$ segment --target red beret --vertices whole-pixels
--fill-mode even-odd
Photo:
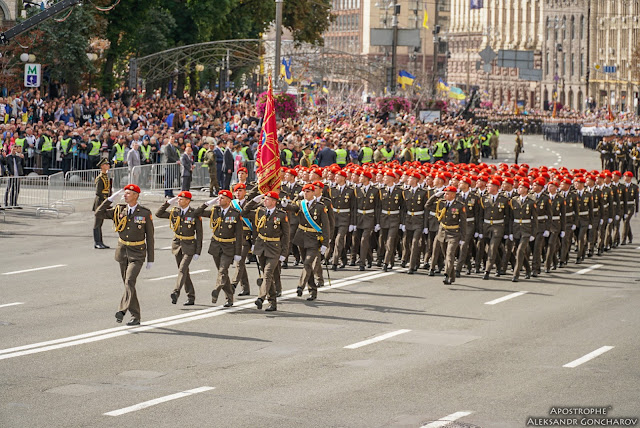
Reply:
[[[572,182],[572,180],[571,179],[567,177],[568,178],[564,178],[562,181],[562,183],[569,184],[573,183]]]
[[[395,173],[391,170],[386,170],[385,172],[384,170],[384,175],[387,176],[394,178],[396,178],[396,177]]]
[[[412,171],[407,173],[409,176],[415,178],[419,180],[421,179],[421,176],[419,172],[417,171]]]
[[[488,176],[483,174],[479,176],[477,181],[482,181],[487,182],[489,181]]]
[[[279,195],[278,192],[272,191],[271,191],[264,194],[267,197],[269,197],[273,199],[277,200],[279,199]]]
[[[246,167],[240,167],[237,172],[240,173],[238,172],[243,172],[248,173],[248,171]]]
[[[576,177],[574,181],[584,184],[586,183],[586,179],[583,177]]]
[[[340,175],[346,178],[347,176],[347,172],[344,170],[340,170],[335,172],[336,175]]]
[[[286,170],[286,172],[292,175],[297,177],[298,175],[297,171],[294,169],[290,169]]]
[[[230,199],[233,199],[233,196],[231,191],[229,190],[220,190],[218,194],[218,196],[224,196]]]
[[[233,190],[234,192],[239,189],[246,189],[246,185],[242,183],[237,183],[233,188]]]
[[[624,176],[627,177],[633,177],[633,173],[630,171],[628,171],[624,173]]]
[[[321,188],[324,188],[324,183],[320,181],[315,181],[314,183],[313,181],[313,186]]]
[[[183,197],[188,199],[192,199],[192,193],[188,191],[181,191],[178,195],[178,197]]]
[[[469,185],[471,185],[472,181],[472,178],[468,176],[465,176],[460,178],[460,181],[465,183]]]
[[[303,186],[302,190],[305,191],[309,190],[311,191],[315,191],[315,188],[313,184],[307,184]]]
[[[546,183],[545,179],[543,177],[539,177],[534,180],[534,184],[537,184],[543,187]]]
[[[454,186],[449,186],[445,188],[444,191],[449,192],[457,192],[457,188]]]
[[[509,177],[504,180],[504,181],[511,185],[514,185],[515,183],[514,179]]]
[[[501,184],[499,180],[496,178],[494,178],[492,179],[487,183],[497,186],[501,186]]]
[[[559,183],[556,181],[550,181],[548,184],[548,185],[552,185],[556,187],[559,187]]]
[[[523,181],[525,180],[521,181],[520,180],[519,186],[522,186],[528,189],[530,189],[530,183],[527,181]]]
[[[134,184],[129,184],[124,187],[124,190],[129,190],[133,191],[137,193],[141,193],[141,191],[140,187]]]
[[[359,174],[359,175],[364,176],[371,180],[373,178],[373,174],[369,171],[361,171]]]

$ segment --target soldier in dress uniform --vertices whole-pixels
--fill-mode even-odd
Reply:
[[[610,245],[613,247],[617,247],[620,243],[620,226],[623,220],[624,210],[624,197],[621,180],[622,173],[617,170],[612,172],[612,179],[610,186],[613,192],[613,213],[614,217],[610,233],[608,237]],[[606,182],[610,180],[610,178],[606,178]]]
[[[379,224],[378,228],[380,232],[378,248],[378,258],[379,262],[383,258],[384,267],[383,268],[385,272],[394,266],[395,252],[398,236],[398,231],[404,226],[403,222],[405,212],[404,203],[401,186],[396,186],[394,181],[396,177],[394,171],[388,170],[384,174],[384,185],[380,190],[380,209]]]
[[[237,172],[238,183],[244,184],[247,192],[250,193],[257,186],[256,183],[252,183],[247,181],[248,177],[248,171],[246,167],[240,167]],[[230,186],[229,190],[233,190],[233,186]]]
[[[242,243],[241,258],[236,267],[236,272],[232,284],[234,291],[236,290],[238,284],[241,284],[242,289],[238,296],[245,296],[250,295],[250,286],[246,266],[246,261],[252,245],[252,233],[254,225],[252,224],[251,217],[241,217],[242,222],[243,236]],[[247,201],[246,194],[246,185],[242,183],[236,183],[233,188],[235,198],[231,203],[232,207],[241,212],[242,212]]]
[[[629,244],[631,244],[633,240],[633,236],[630,224],[631,218],[632,216],[637,215],[640,205],[638,184],[632,183],[633,173],[629,171],[624,173],[624,183],[622,184],[624,205],[624,211],[623,218],[624,220],[622,236],[622,245],[626,245],[628,239]]]
[[[607,232],[610,228],[613,221],[613,192],[610,187],[605,185],[605,179],[607,176],[607,172],[602,172],[597,177],[596,182],[601,192],[601,199],[600,208],[602,219],[598,232],[598,256],[602,255],[604,251],[608,251]]]
[[[510,208],[512,213],[513,221],[512,229],[509,234],[509,240],[513,241],[516,249],[514,273],[512,278],[512,282],[518,282],[521,270],[524,264],[525,270],[525,279],[531,278],[531,268],[529,262],[529,256],[530,244],[536,237],[538,228],[537,211],[536,203],[529,195],[530,185],[528,181],[520,181],[518,188],[518,195],[511,198],[510,203]]]
[[[313,268],[316,288],[324,287],[324,280],[322,268],[323,264],[328,265],[328,259],[330,256],[332,242],[332,237],[334,233],[335,218],[331,198],[325,195],[325,189],[328,187],[321,181],[315,181],[312,183],[314,186],[314,197],[325,206],[328,219],[328,228],[327,232],[330,240],[323,242],[327,249],[326,254],[323,254],[315,260]]]
[[[580,264],[584,259],[588,245],[588,236],[593,226],[594,220],[594,208],[593,195],[585,188],[586,180],[584,177],[576,177],[574,180],[574,184],[576,191],[577,201],[577,205],[576,209],[577,213],[576,222],[576,238],[578,250],[577,249],[576,264]]]
[[[478,195],[471,190],[472,178],[468,176],[460,178],[459,185],[459,190],[457,199],[465,205],[467,217],[466,218],[467,223],[465,235],[461,237],[462,244],[460,246],[460,251],[458,260],[458,264],[456,268],[456,276],[459,277],[464,266],[467,265],[467,274],[471,275],[471,254],[470,249],[474,244],[474,240],[479,234],[477,228],[480,205]]]
[[[403,268],[408,262],[409,266],[408,274],[414,274],[417,270],[419,266],[423,236],[427,226],[427,216],[425,216],[425,206],[427,199],[427,191],[417,184],[421,178],[420,174],[415,171],[409,172],[408,188],[403,191],[403,196],[406,212],[405,216],[404,233]]]
[[[435,216],[436,213],[430,210],[425,210],[425,216],[427,216],[427,224],[425,232],[425,239],[426,243],[423,269],[432,268],[430,269],[435,270],[439,260],[432,260],[434,241],[439,229],[439,222]],[[444,185],[446,178],[445,176],[441,174],[435,177],[433,187],[427,190],[427,199],[431,198],[434,194],[444,190]]]
[[[365,262],[371,267],[372,258],[370,250],[370,245],[372,233],[379,223],[379,211],[380,207],[379,200],[380,195],[378,188],[371,183],[373,176],[371,172],[367,171],[360,171],[360,182],[361,186],[356,189],[356,210],[357,214],[356,225],[356,229],[353,238],[351,249],[351,265],[355,265],[357,255],[359,254],[360,258],[359,263],[360,271],[365,271]]]
[[[462,240],[466,233],[467,222],[466,207],[464,203],[456,199],[457,187],[450,186],[436,193],[429,198],[425,206],[427,210],[435,212],[435,217],[440,223],[437,235],[434,241],[432,260],[438,260],[441,254],[445,254],[444,259],[445,278],[443,282],[448,285],[455,282],[455,256],[459,245],[463,244]],[[434,276],[434,266],[432,266],[429,275]]]
[[[593,214],[592,219],[593,222],[589,231],[588,240],[588,250],[587,257],[592,257],[596,248],[599,235],[599,229],[604,222],[603,218],[602,201],[602,191],[596,184],[596,179],[594,175],[588,175],[587,180],[588,191],[592,196],[592,210]]]
[[[154,261],[154,229],[151,211],[138,203],[140,188],[134,184],[129,184],[106,199],[100,206],[96,212],[96,217],[113,220],[115,230],[119,235],[118,244],[115,254],[115,259],[120,265],[121,274],[125,289],[119,308],[115,315],[117,323],[121,323],[128,310],[131,314],[132,318],[126,325],[139,325],[141,317],[139,304],[135,287],[137,278],[146,258],[147,262],[146,268],[150,270]],[[124,194],[125,204],[118,204],[111,209],[112,201]]]
[[[304,268],[297,289],[297,296],[302,296],[305,286],[308,287],[310,295],[307,300],[312,301],[317,298],[317,289],[314,279],[314,267],[321,255],[324,255],[327,249],[326,243],[329,241],[329,221],[326,206],[319,200],[315,196],[315,186],[312,184],[303,185],[304,199],[296,202],[292,207],[292,210],[300,214],[300,223],[293,242],[301,248]]]
[[[549,232],[549,237],[545,262],[545,273],[549,273],[553,264],[554,271],[557,267],[558,261],[558,245],[561,239],[565,238],[566,220],[566,203],[563,197],[558,193],[559,183],[556,181],[550,181],[547,188],[549,196],[549,201],[551,213],[551,218]]]
[[[267,298],[271,305],[265,311],[277,311],[277,300],[278,292],[276,288],[276,281],[280,274],[280,265],[285,259],[288,253],[290,230],[287,213],[281,209],[277,207],[279,196],[277,192],[272,191],[266,193],[263,198],[261,194],[245,205],[242,213],[244,217],[251,216],[254,209],[253,218],[254,228],[252,233],[254,245],[251,250],[258,258],[258,262],[262,268],[263,281],[260,287],[259,295],[255,303],[258,309],[262,309],[263,303]],[[288,205],[287,200],[282,200],[283,205]],[[258,201],[262,201],[263,206],[258,206]]]
[[[112,181],[109,179],[108,174],[110,167],[109,161],[104,157],[98,164],[102,172],[95,178],[96,191],[96,195],[92,209],[95,212],[102,203],[111,195],[112,187]],[[97,216],[95,216],[93,231],[94,241],[94,249],[107,249],[110,248],[103,243],[102,230],[103,219]]]
[[[537,234],[534,241],[532,264],[532,276],[537,277],[541,272],[542,257],[545,244],[545,238],[549,237],[550,233],[551,209],[548,194],[543,190],[546,183],[544,177],[537,177],[532,184],[532,191],[531,195],[536,203],[538,225]]]
[[[187,294],[187,301],[183,304],[186,306],[194,305],[195,297],[195,290],[189,272],[189,267],[192,260],[197,260],[201,254],[203,235],[201,218],[195,214],[195,209],[190,206],[192,195],[190,191],[182,191],[175,197],[165,202],[156,212],[156,216],[160,218],[168,218],[174,235],[172,242],[172,253],[175,257],[178,268],[178,275],[175,287],[170,296],[172,304],[176,304],[183,286]],[[169,206],[175,203],[179,204],[177,207],[173,207],[168,211]]]
[[[485,271],[483,279],[488,280],[492,267],[497,264],[498,248],[510,228],[510,215],[509,200],[502,194],[498,194],[501,184],[498,179],[494,178],[489,181],[488,191],[480,200],[481,207],[480,211],[479,220],[482,226],[482,233],[478,236],[489,247]],[[495,276],[501,276],[498,271]]]
[[[577,228],[576,222],[578,221],[579,215],[578,196],[575,190],[571,188],[572,181],[568,178],[564,178],[560,183],[561,189],[561,194],[565,200],[566,208],[566,219],[565,236],[561,239],[560,260],[560,267],[566,266],[568,263],[569,253],[574,236],[577,238],[576,232]]]
[[[336,272],[339,260],[343,257],[343,253],[348,235],[356,229],[356,199],[354,189],[346,183],[347,172],[343,170],[338,170],[335,175],[336,186],[328,190],[332,203],[335,221],[335,242],[333,256],[332,269]],[[342,263],[340,267],[344,268],[346,264]]]
[[[241,259],[243,239],[243,222],[239,211],[232,207],[231,202],[233,198],[232,192],[228,190],[221,190],[217,197],[205,203],[196,210],[196,215],[209,218],[213,234],[208,252],[213,258],[218,272],[216,284],[211,294],[213,304],[217,303],[220,290],[224,290],[227,300],[223,307],[232,307],[234,302],[234,294],[229,275],[229,267],[234,261],[238,263]]]
[[[284,183],[282,184],[280,193],[283,199],[290,203],[296,199],[302,190],[302,185],[296,181],[298,174],[295,169],[287,169],[284,175]],[[291,252],[293,252],[295,260],[294,266],[298,266],[300,259],[300,253],[298,247],[293,244],[291,238],[289,241],[289,248],[281,267],[284,269],[288,269],[288,257]],[[299,224],[298,216],[294,213],[290,213],[288,218],[289,222],[290,232],[289,236],[294,238]]]

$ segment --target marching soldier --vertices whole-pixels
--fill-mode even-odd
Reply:
[[[209,217],[213,234],[208,252],[212,255],[218,271],[216,284],[211,294],[213,304],[217,303],[220,290],[224,290],[227,300],[223,307],[232,307],[234,302],[234,294],[229,275],[229,267],[234,261],[239,262],[241,258],[243,238],[243,223],[239,211],[231,206],[233,196],[230,190],[221,190],[217,197],[205,203],[195,211],[196,215],[200,216]],[[207,208],[217,204],[212,208]]]
[[[384,256],[384,271],[387,272],[394,264],[396,244],[399,230],[404,227],[404,201],[402,195],[402,188],[394,184],[395,173],[389,170],[384,173],[384,185],[380,190],[380,210],[379,225],[376,227],[380,232],[378,248],[378,258],[379,264]]]
[[[269,300],[270,306],[265,310],[271,312],[277,310],[277,301],[276,276],[280,276],[280,263],[284,261],[288,253],[290,233],[287,213],[277,207],[279,197],[278,192],[267,192],[263,197],[259,195],[246,205],[242,212],[245,217],[251,215],[251,211],[256,210],[253,217],[254,227],[252,234],[254,244],[251,250],[258,258],[259,264],[262,268],[263,281],[260,287],[259,295],[255,303],[257,308],[261,309],[265,299]],[[263,206],[258,207],[258,200],[262,200]],[[287,205],[286,199],[282,202]]]
[[[478,195],[471,191],[470,187],[471,183],[471,178],[467,176],[460,179],[459,187],[458,200],[465,204],[467,216],[466,220],[467,224],[465,235],[461,237],[462,245],[461,243],[458,265],[456,271],[456,276],[459,276],[465,264],[467,265],[467,274],[471,275],[471,253],[469,250],[474,243],[474,239],[479,235],[477,228],[478,224],[479,211],[481,207]]]
[[[585,189],[586,178],[578,177],[574,179],[574,185],[576,189],[576,198],[577,196],[576,207],[577,214],[576,221],[576,237],[578,250],[577,253],[576,264],[580,264],[584,259],[586,253],[586,249],[588,245],[588,235],[593,226],[594,209],[592,193]]]
[[[351,249],[351,265],[355,265],[357,255],[359,254],[360,258],[359,263],[359,271],[365,271],[365,263],[371,268],[372,257],[370,253],[370,247],[372,232],[379,227],[379,199],[380,195],[379,190],[370,182],[373,176],[371,172],[363,170],[360,174],[360,182],[361,186],[356,189],[356,210],[357,214],[356,225],[356,229],[353,238]]]
[[[545,178],[539,177],[534,182],[532,186],[532,193],[531,195],[536,203],[537,211],[537,217],[538,225],[537,234],[534,240],[532,267],[532,276],[537,277],[541,272],[541,266],[545,242],[545,238],[550,236],[551,209],[548,195],[544,192]]]
[[[317,299],[317,289],[314,279],[314,273],[313,266],[317,263],[320,256],[325,254],[327,247],[325,244],[329,239],[329,232],[328,228],[329,222],[326,206],[314,196],[315,186],[311,184],[303,185],[304,199],[296,202],[292,209],[300,214],[300,223],[293,242],[301,248],[304,269],[301,276],[297,290],[297,294],[300,298],[306,285],[308,287],[310,295],[306,300],[311,301]]]
[[[183,306],[189,306],[194,305],[195,299],[195,290],[189,272],[189,267],[192,260],[197,260],[201,252],[203,236],[201,218],[195,214],[195,209],[190,206],[192,198],[191,192],[186,191],[182,191],[175,197],[165,202],[156,212],[156,216],[160,218],[168,218],[174,235],[172,242],[172,253],[175,257],[178,268],[178,275],[175,288],[170,296],[172,304],[176,304],[183,286],[187,294],[187,300]],[[170,205],[176,203],[179,205],[167,211]]]
[[[523,142],[520,130],[516,131],[516,140],[514,149],[515,159],[515,164],[519,164],[518,163],[519,154],[522,152]]]
[[[566,207],[566,220],[565,235],[561,242],[560,259],[560,267],[566,266],[568,263],[569,254],[574,235],[576,235],[577,224],[579,216],[579,205],[578,196],[575,190],[571,188],[571,180],[566,178],[561,183],[561,187],[562,195],[565,201]]]
[[[626,245],[627,239],[630,245],[633,239],[632,231],[630,225],[631,217],[637,215],[640,205],[638,185],[631,182],[633,177],[633,173],[629,171],[624,173],[624,182],[622,186],[624,203],[624,213],[623,217],[624,221],[622,236],[622,245]]]
[[[217,175],[217,160],[215,150],[214,140],[212,137],[208,137],[209,147],[205,153],[204,158],[204,163],[208,169],[210,179],[209,190],[209,196],[213,198],[215,190],[216,195],[220,187],[218,182]]]
[[[462,238],[466,235],[467,220],[465,204],[456,199],[457,188],[453,186],[450,186],[430,197],[426,204],[426,209],[435,212],[435,215],[440,224],[434,243],[432,260],[438,260],[441,253],[445,254],[445,275],[444,284],[449,285],[455,282],[455,256],[459,245],[463,244]],[[430,271],[431,277],[434,272],[433,265]]]
[[[339,170],[335,175],[336,187],[329,189],[329,194],[331,198],[335,221],[335,244],[333,254],[332,270],[336,271],[338,266],[338,262],[341,258],[344,250],[348,234],[354,231],[356,227],[356,199],[354,190],[346,184],[347,173],[343,170]],[[345,268],[344,262],[340,267]]]
[[[613,192],[610,187],[606,186],[604,181],[606,177],[606,173],[605,172],[599,174],[596,181],[601,193],[600,209],[602,218],[598,232],[598,256],[602,255],[603,251],[608,251],[607,232],[610,228],[613,221]]]
[[[246,260],[250,252],[252,244],[252,239],[253,225],[249,217],[241,216],[243,235],[242,243],[241,258],[236,267],[236,273],[232,285],[234,292],[238,284],[241,284],[242,289],[238,296],[245,296],[250,295],[250,288],[248,276],[246,268]],[[246,186],[242,183],[236,183],[233,189],[234,189],[235,198],[231,202],[232,207],[238,211],[242,212],[247,201],[246,198]]]
[[[427,199],[427,191],[418,185],[420,178],[420,174],[416,172],[409,172],[409,188],[403,191],[403,197],[405,204],[406,211],[404,229],[404,245],[402,266],[409,264],[408,274],[412,274],[417,271],[420,261],[421,246],[423,233],[427,226],[427,218],[425,215],[425,206]]]
[[[588,191],[592,196],[592,213],[593,213],[591,226],[588,238],[588,244],[589,242],[587,257],[592,257],[596,246],[599,234],[598,231],[604,222],[603,217],[603,211],[601,206],[602,202],[602,191],[596,184],[595,178],[593,175],[589,175],[587,179]]]
[[[564,199],[558,192],[559,183],[552,181],[548,183],[549,201],[551,212],[551,217],[549,233],[549,238],[545,263],[545,273],[550,273],[552,262],[554,271],[557,268],[558,260],[557,256],[558,252],[557,246],[560,239],[565,238],[566,218],[566,204]]]
[[[247,192],[249,193],[258,186],[254,183],[252,183],[247,181],[248,177],[248,171],[246,167],[240,167],[237,172],[238,183],[244,184]],[[233,190],[232,189],[231,185],[229,190]]]
[[[324,257],[324,264],[328,265],[328,259],[330,256],[330,250],[333,243],[332,239],[335,222],[335,214],[333,210],[331,198],[323,195],[326,190],[323,182],[319,181],[312,182],[314,186],[314,197],[325,206],[328,220],[327,233],[329,237],[329,240],[323,242],[327,248],[327,252],[316,259],[313,267],[314,273],[314,278],[316,278],[315,284],[317,288],[324,287],[324,281],[322,269],[323,261]]]
[[[518,188],[518,195],[511,198],[510,205],[513,217],[513,224],[509,239],[515,243],[516,251],[516,260],[512,282],[518,282],[521,270],[524,264],[526,273],[524,279],[530,279],[531,275],[531,268],[529,262],[529,258],[530,242],[534,240],[537,234],[538,224],[536,203],[529,195],[530,184],[526,181],[521,181]]]
[[[108,172],[110,168],[109,161],[104,157],[98,164],[102,172],[95,178],[96,191],[96,195],[93,206],[92,211],[96,211],[101,204],[111,195],[112,187],[112,183],[108,176]],[[94,249],[107,249],[110,248],[103,243],[102,232],[103,219],[97,216],[95,216],[93,231],[94,241]]]
[[[613,180],[610,185],[613,192],[613,204],[614,218],[611,230],[611,234],[608,238],[612,247],[617,247],[620,243],[620,226],[623,221],[624,211],[624,192],[620,180],[622,176],[621,172],[617,170],[613,172]]]
[[[115,230],[119,235],[118,244],[115,254],[115,259],[120,265],[121,274],[125,289],[119,308],[115,315],[116,321],[121,323],[128,310],[132,316],[127,325],[132,326],[140,324],[141,317],[140,308],[135,287],[137,278],[146,258],[147,262],[146,268],[150,270],[154,261],[154,229],[151,211],[138,203],[140,188],[134,184],[129,184],[106,199],[100,206],[96,212],[96,217],[113,220]],[[124,194],[125,204],[118,204],[111,209],[112,201]]]
[[[482,225],[482,234],[479,234],[479,238],[489,247],[485,271],[483,279],[488,281],[491,269],[497,262],[498,249],[505,235],[508,236],[510,216],[509,200],[503,194],[499,194],[500,182],[494,178],[489,182],[488,191],[480,200],[481,206],[480,214],[479,218]],[[501,276],[498,271],[495,276]]]
[[[282,198],[286,200],[289,203],[296,199],[302,190],[302,185],[296,182],[297,171],[293,169],[287,169],[284,178],[285,181],[282,185],[281,190]],[[293,251],[295,259],[295,263],[294,266],[298,266],[300,259],[300,253],[297,247],[292,244],[292,239],[289,239],[289,248],[285,256],[285,259],[282,263],[282,269],[288,269],[288,256]],[[298,216],[294,213],[290,213],[289,217],[290,237],[294,237],[296,233],[299,223]]]

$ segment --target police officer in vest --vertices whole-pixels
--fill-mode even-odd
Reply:
[[[113,146],[111,158],[114,159],[114,167],[120,167],[124,166],[125,162],[125,152],[126,144],[124,136],[120,136],[117,141]]]
[[[51,136],[51,129],[47,126],[44,131],[43,135],[39,139],[38,145],[41,151],[42,161],[43,174],[48,177],[49,173],[49,169],[52,165],[54,145]]]
[[[281,158],[281,162],[282,166],[290,167],[294,166],[292,164],[293,150],[292,152],[293,144],[289,142],[287,146],[283,144],[284,148],[283,149],[280,156]]]
[[[62,170],[65,175],[71,168],[72,154],[72,138],[68,134],[68,129],[60,138],[60,144],[62,163]]]
[[[416,149],[416,161],[420,162],[422,164],[428,163],[430,159],[429,150],[426,141],[422,141]]]
[[[347,162],[348,155],[347,151],[344,147],[344,142],[339,142],[338,147],[335,151],[336,155],[336,162],[339,167],[340,165],[340,168],[344,168],[346,166]]]
[[[141,155],[140,160],[142,165],[146,165],[154,163],[152,155],[153,155],[153,146],[148,138],[144,138],[142,143],[140,146],[140,151]]]
[[[373,148],[372,150],[370,146],[369,148],[370,142],[371,135],[370,137],[369,134],[363,143],[364,145],[360,150],[358,157],[359,162],[364,165],[365,164],[371,163],[373,160]]]
[[[91,131],[88,144],[88,157],[90,169],[95,169],[98,167],[100,160],[100,153],[101,143],[95,135],[94,131]]]

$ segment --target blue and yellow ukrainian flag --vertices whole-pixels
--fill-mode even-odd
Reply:
[[[322,92],[326,94],[330,93],[329,92],[328,88],[325,86],[322,87]]]
[[[406,84],[412,86],[415,79],[415,76],[404,70],[400,70],[398,75],[397,82],[402,85],[403,89],[404,88]]]
[[[449,91],[449,98],[460,100],[465,100],[466,96],[462,90],[463,89],[461,89],[457,87],[451,87]]]
[[[438,82],[437,86],[436,86],[439,91],[448,92],[450,89],[448,85],[441,79],[439,79]]]
[[[280,71],[280,75],[283,76],[287,84],[291,84],[293,81],[293,79],[291,71],[291,60],[290,58],[288,63],[285,58],[284,59],[283,57]]]

